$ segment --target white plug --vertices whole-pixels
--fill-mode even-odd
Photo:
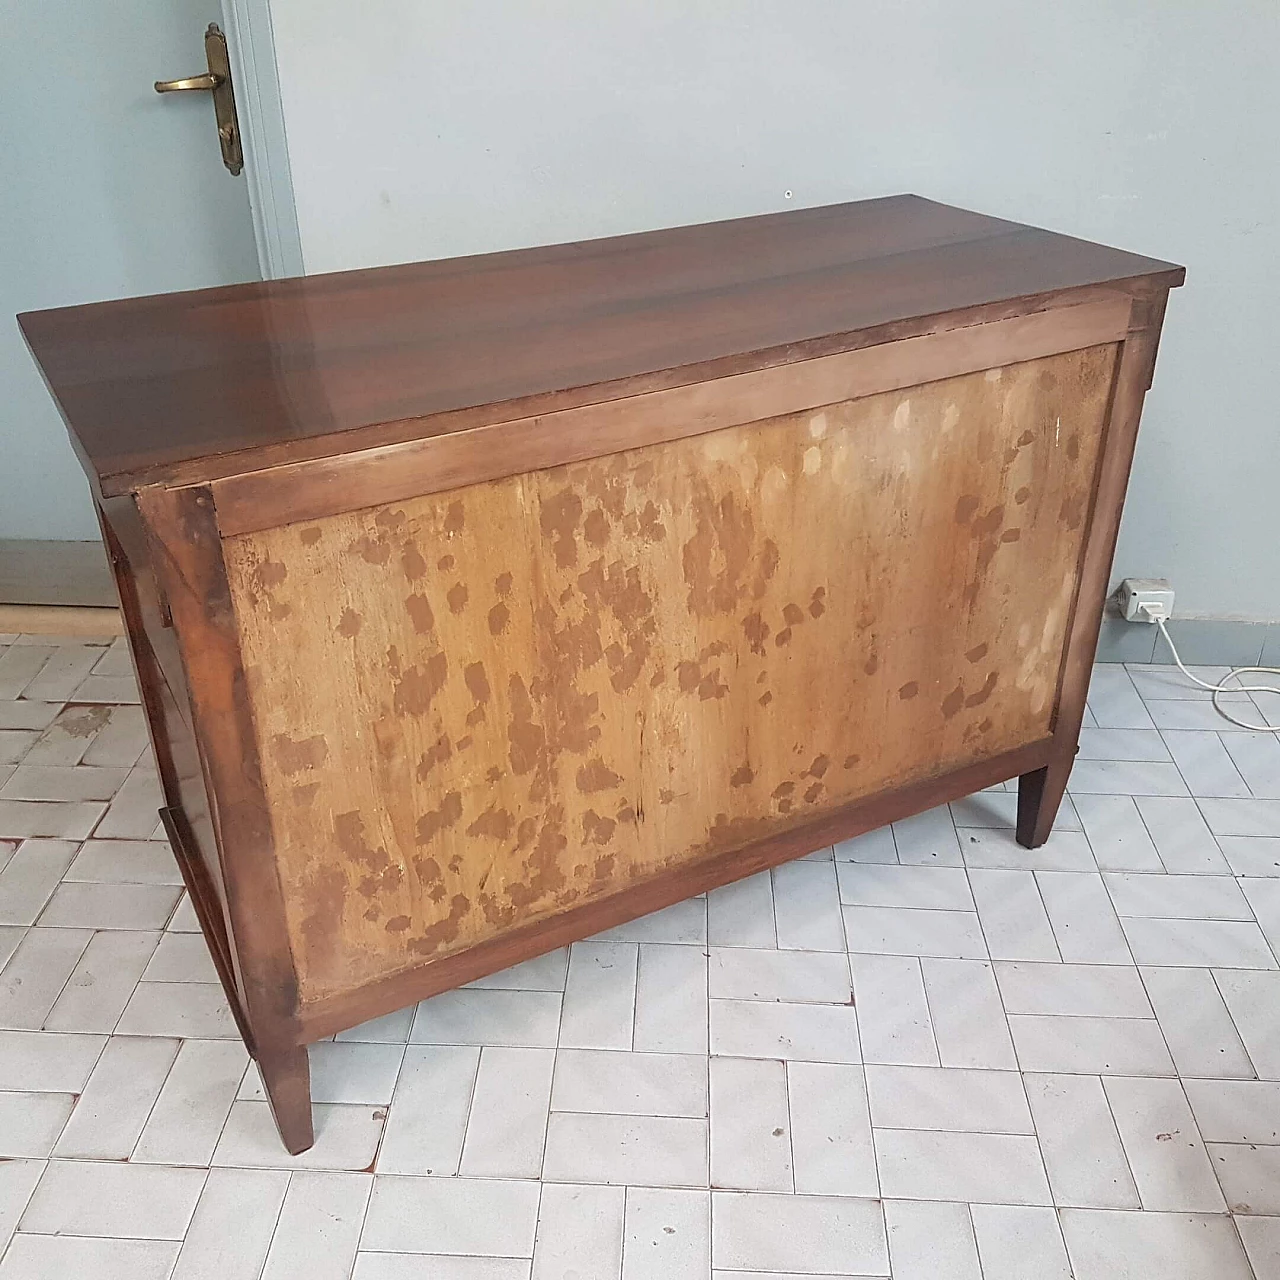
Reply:
[[[1117,602],[1125,620],[1155,624],[1159,621],[1166,621],[1172,616],[1175,593],[1166,579],[1153,579],[1126,578],[1121,584],[1117,594]]]

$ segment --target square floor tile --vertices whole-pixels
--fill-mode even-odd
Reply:
[[[1093,1074],[1174,1075],[1174,1067],[1156,1021],[1134,1018],[1036,1015],[1010,1015],[1009,1022],[1022,1071],[1071,1072]]]
[[[373,1179],[366,1174],[307,1170],[292,1174],[263,1269],[263,1280],[347,1280],[355,1258]]]
[[[848,1004],[852,995],[849,965],[847,955],[815,952],[734,948],[712,948],[709,954],[708,989],[712,998],[776,1001],[791,1000],[805,1002]]]
[[[44,1235],[20,1233],[15,1236],[2,1264],[4,1280],[46,1280],[53,1277],[90,1276],[95,1280],[168,1280],[180,1245],[173,1241]]]
[[[552,1110],[701,1118],[707,1117],[707,1060],[702,1054],[619,1053],[615,1051],[562,1049],[556,1053],[554,1085],[550,1096]]]
[[[125,1163],[58,1160],[50,1162],[22,1218],[20,1230],[44,1234],[182,1240],[207,1176],[204,1170],[131,1165]]]
[[[878,1275],[888,1275],[888,1255],[882,1208],[878,1201],[816,1196],[786,1196],[716,1191],[712,1198],[712,1260],[717,1268],[748,1271]]]
[[[939,1062],[944,1066],[1001,1069],[1016,1069],[1017,1064],[1003,1004],[991,963],[984,961],[925,959],[921,964]],[[882,1061],[868,1053],[863,1030],[864,1056],[867,1061]]]
[[[863,1069],[852,1065],[793,1062],[787,1063],[787,1074],[794,1183],[797,1193],[874,1197],[880,1194]]]
[[[1134,960],[1141,965],[1204,966],[1208,967],[1276,969],[1276,960],[1262,931],[1254,921],[1157,919],[1128,917],[1121,920]]]
[[[65,881],[55,891],[40,917],[39,923],[48,926],[82,928],[148,930],[162,929],[170,918],[181,894],[180,888],[169,885],[84,883]]]
[[[238,1036],[233,1017],[221,987],[203,983],[142,981],[138,984],[116,1027],[118,1034],[156,1035],[186,1038],[229,1038]]]
[[[1027,1073],[1024,1080],[1055,1203],[1061,1206],[1138,1209],[1140,1201],[1101,1080],[1095,1075]]]
[[[853,954],[850,958],[854,981],[856,1013],[863,1053],[867,1062],[933,1065],[940,1062],[919,958],[912,956],[886,956]]]
[[[0,1159],[11,1160],[27,1157],[46,1157],[50,1154],[70,1115],[76,1100],[73,1094],[44,1093],[0,1092]]]
[[[923,1200],[947,1200],[1040,1205],[1053,1203],[1036,1138],[1009,1134],[968,1133],[875,1128],[875,1139],[882,1194],[891,1198]]]
[[[1250,1280],[1250,1270],[1233,1225],[1225,1216],[1144,1213],[1066,1209],[1059,1214],[1076,1280],[1124,1280],[1158,1276],[1163,1280]]]
[[[969,1207],[963,1204],[931,1201],[905,1201],[891,1200],[884,1205],[892,1269],[895,1280],[932,1280],[940,1275],[952,1280],[982,1280],[982,1271]]]
[[[994,966],[1006,1012],[1013,1014],[1140,1018],[1150,1018],[1154,1015],[1140,976],[1135,969],[1105,965],[1020,963],[998,962]]]
[[[80,1093],[107,1040],[107,1036],[99,1035],[0,1030],[0,1090]]]
[[[869,1065],[865,1068],[872,1120],[876,1128],[941,1130],[962,1132],[1030,1134],[1034,1131],[1021,1079],[1017,1072],[934,1067]]]
[[[386,1116],[386,1109],[368,1106],[323,1104],[313,1104],[315,1146],[294,1157],[284,1150],[266,1101],[240,1100],[233,1103],[211,1160],[213,1166],[252,1168],[308,1168],[338,1170],[365,1170],[373,1163]]]
[[[710,1061],[710,1167],[712,1184],[719,1188],[791,1192],[793,1188],[792,1151],[785,1064],[777,1061],[740,1058],[712,1057]]]
[[[861,1062],[856,1012],[852,1006],[826,1005],[712,999],[710,1003],[710,1041],[712,1053],[734,1056],[853,1063]]]
[[[891,907],[844,906],[843,910],[849,950],[877,954],[893,954],[967,959],[985,958],[988,952],[977,913],[972,911],[926,910]]]
[[[621,1275],[626,1197],[624,1188],[563,1184],[548,1184],[542,1187],[538,1213],[537,1235],[534,1252],[534,1276],[539,1280],[561,1280],[576,1273],[584,1280],[606,1277],[612,1279]]]
[[[1142,969],[1142,978],[1179,1074],[1185,1077],[1252,1077],[1255,1073],[1212,973],[1204,969],[1166,967]]]
[[[1209,1143],[1208,1152],[1228,1206],[1234,1214],[1280,1214],[1280,1147]]]
[[[486,1179],[378,1176],[375,1181],[361,1240],[363,1249],[406,1253],[531,1258],[533,1254],[538,1210],[538,1183],[533,1181]]]
[[[1071,1280],[1071,1270],[1057,1216],[1052,1209],[1021,1206],[975,1205],[970,1209],[982,1267],[984,1280],[1009,1280],[1028,1275],[1040,1280]]]
[[[1165,1079],[1106,1078],[1104,1086],[1138,1190],[1142,1207],[1147,1210],[1220,1212],[1226,1207],[1180,1081]]]
[[[708,1274],[711,1255],[711,1205],[709,1191],[631,1187],[626,1190],[622,1275],[628,1280],[699,1280]],[[607,1280],[613,1280],[613,1273],[607,1273]]]
[[[282,1170],[211,1170],[190,1224],[172,1280],[237,1280],[260,1273],[279,1218],[290,1176]]]
[[[704,1119],[553,1112],[549,1121],[543,1176],[546,1180],[585,1183],[635,1184],[655,1186],[708,1186],[708,1125]]]
[[[0,681],[21,681],[30,701],[0,701],[0,1021],[0,1113],[0,1249],[16,1230],[0,1279],[82,1273],[117,1280],[567,1280],[790,1280],[888,1275],[907,1280],[1115,1280],[1247,1276],[1230,1209],[1261,1280],[1280,1280],[1280,967],[1280,756],[1272,736],[1232,728],[1167,668],[1097,668],[1073,781],[1048,842],[1034,851],[1015,843],[1016,779],[619,926],[310,1046],[317,1145],[297,1158],[284,1153],[155,813],[161,799],[140,706],[102,701],[63,708],[60,681],[88,697],[135,696],[124,647],[23,643],[31,658],[0,660]],[[66,1178],[101,1179],[100,1194],[58,1190]],[[163,1233],[163,1238],[44,1233],[48,1230]],[[120,1195],[118,1183],[151,1179],[158,1193]]]
[[[443,993],[419,1004],[410,1039],[416,1043],[459,1044],[491,1044],[536,1047],[555,1047],[560,1023],[561,995],[555,992],[460,989]]]
[[[488,1046],[482,1050],[460,1166],[462,1175],[506,1178],[537,1177],[542,1171],[545,1141],[556,1052],[549,1049]]]
[[[55,1153],[58,1157],[104,1160],[126,1160],[130,1157],[178,1052],[178,1042],[161,1038],[114,1037],[109,1040],[76,1105],[74,1116],[61,1135]]]
[[[1234,1219],[1257,1280],[1280,1280],[1280,1217],[1241,1217]]]

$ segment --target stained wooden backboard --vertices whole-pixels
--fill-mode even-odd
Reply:
[[[842,805],[1048,736],[1117,350],[1111,343],[369,509],[226,538],[224,546],[303,1004],[464,948],[568,906],[627,889],[675,864],[736,847]]]

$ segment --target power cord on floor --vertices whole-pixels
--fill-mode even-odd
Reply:
[[[1228,681],[1239,680],[1244,673],[1257,673],[1280,675],[1280,667],[1248,666],[1233,668],[1216,684],[1211,684],[1200,679],[1191,673],[1181,660],[1173,640],[1167,629],[1163,608],[1142,605],[1139,610],[1157,625],[1172,654],[1175,663],[1183,675],[1194,684],[1211,692],[1214,709],[1227,720],[1236,726],[1258,732],[1280,733],[1280,726],[1250,724],[1237,718],[1227,711],[1219,700],[1221,694],[1229,692],[1269,692],[1280,696],[1280,688],[1274,686],[1237,684],[1231,686]]]

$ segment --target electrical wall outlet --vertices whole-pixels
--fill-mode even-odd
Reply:
[[[1155,624],[1157,617],[1167,620],[1172,616],[1174,601],[1174,592],[1167,579],[1126,578],[1122,582],[1117,593],[1117,601],[1123,617],[1129,621]]]

